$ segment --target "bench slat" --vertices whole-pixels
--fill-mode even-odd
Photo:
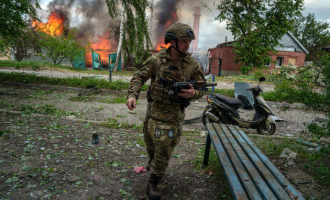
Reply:
[[[236,173],[235,176],[237,176],[246,192],[249,194],[252,199],[262,199],[257,189],[251,180],[253,179],[253,178],[249,176],[249,174],[244,167],[241,162],[235,151],[232,147],[229,141],[226,137],[224,133],[221,129],[219,125],[220,124],[214,123],[212,124],[218,134],[215,136],[219,137],[220,141],[224,148],[234,169]],[[272,198],[273,199],[276,197]]]
[[[231,192],[233,195],[234,199],[240,200],[244,200],[248,199],[240,182],[235,174],[235,172],[233,168],[230,163],[226,153],[220,142],[216,132],[215,131],[212,125],[212,124],[207,123],[206,126],[208,130],[208,134],[209,134],[216,151],[218,158],[220,161],[225,174],[226,179],[230,187]]]
[[[220,124],[220,127],[217,123],[216,125],[220,128],[221,128],[224,134],[220,134],[220,129],[218,132],[220,137],[223,138],[227,138],[223,140],[228,140],[230,147],[226,147],[226,149],[229,148],[234,151],[235,155],[240,160],[239,163],[241,163],[249,175],[251,177],[245,181],[243,178],[241,183],[246,185],[249,184],[254,184],[254,185],[258,190],[263,199],[277,199],[273,193],[255,168],[251,162],[232,135],[232,134],[225,124]]]
[[[258,156],[267,167],[274,176],[283,187],[286,188],[292,199],[305,200],[305,198],[300,194],[298,190],[296,190],[286,178],[273,164],[261,151],[261,150],[254,145],[254,144],[242,130],[240,127],[236,126],[234,126],[235,128],[239,133],[245,140],[246,142],[251,148]]]
[[[232,135],[238,142],[244,152],[245,155],[247,155],[256,169],[258,170],[258,172],[263,178],[268,186],[273,192],[276,196],[277,198],[282,199],[287,199],[291,200],[290,196],[288,195],[284,189],[278,182],[268,169],[260,159],[254,152],[251,148],[232,125],[227,125],[228,129],[231,131]]]

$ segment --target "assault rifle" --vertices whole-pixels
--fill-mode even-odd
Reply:
[[[184,108],[185,107],[189,106],[190,102],[189,104],[190,99],[180,98],[179,99],[177,95],[180,93],[182,93],[181,90],[184,89],[188,89],[190,88],[189,84],[191,84],[195,90],[201,90],[206,91],[209,89],[206,87],[216,86],[217,84],[216,82],[212,82],[200,81],[190,80],[192,81],[182,82],[176,82],[170,85],[170,89],[168,93],[170,96],[170,101],[176,103],[180,103],[185,104]]]

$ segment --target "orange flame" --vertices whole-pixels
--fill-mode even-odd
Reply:
[[[108,62],[108,58],[110,48],[111,50],[110,38],[109,40],[110,33],[111,32],[107,31],[102,34],[104,35],[99,36],[97,41],[91,45],[91,47],[96,53],[100,54],[101,60],[101,62]],[[92,62],[91,54],[90,52],[86,54],[86,62]],[[103,52],[97,50],[109,50],[107,51]]]
[[[51,13],[48,18],[48,22],[46,23],[38,22],[37,20],[33,20],[32,26],[35,27],[37,27],[37,29],[46,33],[50,35],[61,35],[64,31],[64,20],[65,22],[64,16],[63,16],[59,14],[54,11],[51,11]]]
[[[165,27],[165,32],[169,27],[170,26],[178,20],[177,14],[175,12],[171,12],[172,16],[172,19],[166,22]],[[158,52],[161,48],[167,48],[171,45],[169,43],[167,44],[164,43],[164,38],[162,37],[158,39],[157,43],[157,47],[156,48]]]

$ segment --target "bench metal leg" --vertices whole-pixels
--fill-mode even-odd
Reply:
[[[204,154],[203,163],[205,166],[208,165],[209,153],[210,152],[211,140],[209,133],[208,132],[205,145],[205,149]]]

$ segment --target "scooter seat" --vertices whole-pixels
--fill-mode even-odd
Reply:
[[[242,104],[241,100],[237,99],[234,99],[228,98],[222,95],[218,94],[214,95],[221,101],[227,104],[232,105],[241,106]]]

